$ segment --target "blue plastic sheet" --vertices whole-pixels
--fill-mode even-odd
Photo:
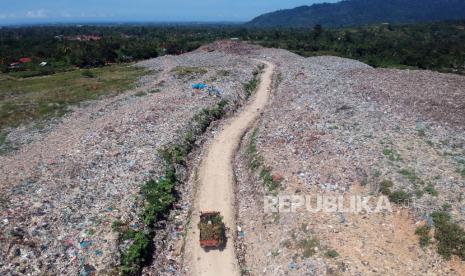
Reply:
[[[204,89],[208,87],[206,84],[202,83],[195,83],[197,84],[192,84],[192,88],[195,89]]]

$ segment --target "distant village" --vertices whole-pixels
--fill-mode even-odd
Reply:
[[[55,39],[62,41],[76,41],[83,42],[100,41],[102,38],[102,36],[96,35],[77,35],[71,36],[57,35],[59,36],[54,36]],[[22,69],[28,64],[33,62],[33,59],[29,57],[21,57],[16,61],[9,64],[8,69],[11,70],[17,70]],[[51,65],[46,61],[41,61],[39,64],[40,67],[45,67]]]
[[[54,37],[54,38],[59,40],[78,41],[86,42],[93,41],[99,41],[103,38],[101,36],[95,35],[80,35],[70,36],[59,35]]]

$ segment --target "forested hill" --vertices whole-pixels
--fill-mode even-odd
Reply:
[[[346,0],[336,3],[331,3],[315,4],[311,6],[303,6],[287,10],[282,10],[262,15],[247,23],[248,26],[257,27],[306,27],[318,24],[328,27],[355,26],[376,23],[404,23],[427,22],[439,21],[453,19],[465,19],[465,0]]]

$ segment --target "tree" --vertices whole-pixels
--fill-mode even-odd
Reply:
[[[323,29],[322,25],[318,24],[314,26],[313,31],[313,37],[314,39],[318,39],[322,34],[323,33]]]

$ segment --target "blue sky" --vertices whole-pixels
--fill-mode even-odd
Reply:
[[[336,0],[222,0],[0,0],[0,24],[19,23],[46,22],[109,21],[226,21],[245,21],[266,12],[321,2],[335,2]]]

